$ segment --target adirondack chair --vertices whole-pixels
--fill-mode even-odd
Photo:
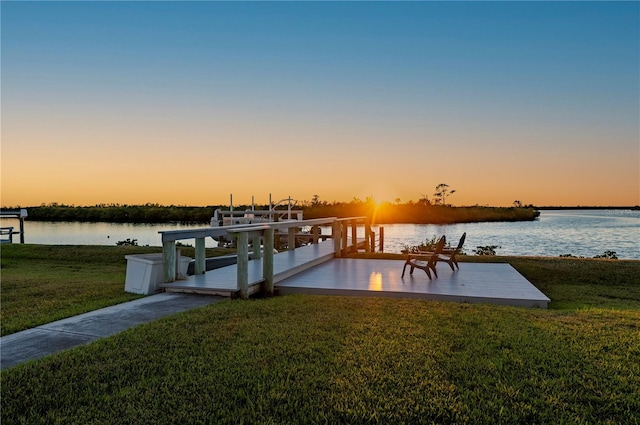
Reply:
[[[460,252],[465,241],[466,235],[466,231],[461,237],[457,246],[455,249],[447,250],[443,250],[442,253],[438,254],[436,260],[436,265],[438,261],[439,262],[446,262],[450,266],[453,271],[455,271],[454,267],[459,270],[459,267],[456,259],[456,255]]]
[[[430,269],[437,278],[437,272],[435,267],[437,262],[438,257],[442,252],[447,239],[443,235],[438,241],[433,252],[431,253],[409,253],[406,260],[403,268],[402,277],[403,278],[405,273],[406,267],[410,265],[410,274],[413,274],[414,269],[417,268],[425,271],[430,280],[432,279]]]

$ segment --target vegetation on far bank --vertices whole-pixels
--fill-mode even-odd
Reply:
[[[95,342],[5,370],[1,373],[2,423],[230,423],[348,423],[352,424],[451,423],[487,424],[504,423],[638,423],[640,376],[640,262],[620,260],[475,256],[464,261],[508,261],[553,300],[549,310],[403,299],[315,296],[284,296],[246,301],[224,301],[155,321]],[[123,248],[140,251],[141,247],[55,247],[32,245],[2,246],[3,281],[2,300],[3,325],[6,316],[35,314],[22,309],[13,309],[4,284],[29,269],[50,269],[48,285],[59,286],[48,294],[24,292],[16,296],[32,303],[37,298],[72,298],[83,304],[81,286],[71,289],[65,283],[86,267],[98,274],[120,268],[118,290],[123,291]],[[114,283],[88,281],[86,285],[106,292]],[[79,261],[63,260],[71,254]],[[38,280],[23,284],[39,286]],[[23,291],[18,285],[9,291]]]
[[[364,201],[356,199],[350,202],[305,202],[294,207],[303,210],[304,218],[309,219],[327,217],[343,217],[366,216],[376,224],[399,223],[430,224],[442,224],[472,222],[503,221],[528,221],[536,219],[540,214],[534,207],[487,207],[481,206],[455,207],[447,205],[433,205],[425,202],[393,203],[388,202],[377,204],[370,200]],[[89,206],[80,206],[53,204],[28,207],[28,220],[41,221],[67,221],[133,223],[160,223],[173,222],[196,223],[209,223],[216,209],[226,210],[229,206],[223,205],[201,207],[179,206],[164,206],[155,204],[133,205],[121,205],[117,204]],[[250,205],[237,205],[233,209],[242,211],[250,208]],[[256,209],[268,209],[267,205],[256,205]]]

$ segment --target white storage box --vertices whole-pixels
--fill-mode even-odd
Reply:
[[[158,292],[160,289],[159,285],[164,282],[163,263],[163,253],[157,253],[155,254],[145,254],[129,255],[125,256],[127,263],[125,286],[125,291],[127,292],[146,295]],[[190,257],[180,256],[178,264],[178,273],[179,277],[186,277],[189,264],[192,259]]]

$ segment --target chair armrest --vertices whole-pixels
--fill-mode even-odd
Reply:
[[[427,260],[431,258],[433,256],[434,252],[421,252],[417,253],[409,253],[407,257],[408,260],[415,259],[421,260],[419,259]]]
[[[414,253],[410,253],[413,255],[431,255],[435,252],[433,251],[418,251]]]

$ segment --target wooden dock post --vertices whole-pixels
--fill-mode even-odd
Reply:
[[[176,269],[176,245],[175,241],[169,241],[167,242],[163,242],[163,260],[164,282],[167,283],[175,281]]]
[[[24,219],[27,215],[26,209],[21,209],[19,222],[20,232],[20,243],[23,244],[25,243]]]
[[[371,253],[371,247],[370,243],[372,236],[370,221],[368,218],[365,222],[365,252],[369,253],[370,251]]]
[[[252,239],[252,251],[253,259],[259,259],[262,257],[261,250],[261,238],[258,234],[258,236],[254,236]]]
[[[274,294],[274,228],[269,228],[264,230],[263,234],[264,246],[263,270],[264,288],[265,295],[270,296]]]
[[[353,245],[351,250],[352,252],[356,252],[358,251],[357,232],[357,223],[356,219],[354,219],[350,221],[351,227],[351,231],[352,243]]]
[[[248,299],[249,295],[248,294],[248,232],[239,232],[237,235],[236,247],[237,245],[237,282],[240,293],[240,297],[243,299]]]
[[[332,236],[334,243],[334,251],[337,258],[341,257],[341,238],[342,234],[341,223],[335,219],[332,225]]]
[[[287,250],[295,250],[296,245],[295,242],[295,238],[296,230],[298,230],[294,227],[292,227],[288,229],[288,246]]]
[[[205,238],[196,238],[195,255],[194,274],[198,275],[201,274],[205,274],[206,270],[206,259],[205,242]]]
[[[342,236],[341,234],[342,242],[342,255],[346,255],[348,251],[348,222],[343,222],[342,225]]]
[[[379,252],[384,252],[384,227],[380,226],[379,229]]]

